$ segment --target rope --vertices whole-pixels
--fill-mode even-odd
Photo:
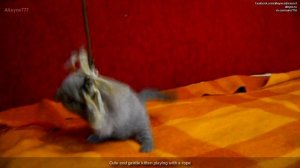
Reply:
[[[82,13],[84,25],[84,27],[86,39],[87,44],[88,48],[87,50],[88,54],[88,59],[89,65],[93,70],[94,66],[94,60],[92,54],[92,50],[91,39],[89,29],[88,19],[87,12],[87,7],[86,0],[82,0]]]

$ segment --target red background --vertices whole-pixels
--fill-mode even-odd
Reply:
[[[253,0],[108,0],[87,0],[90,28],[96,65],[102,74],[113,77],[127,83],[135,89],[139,90],[144,87],[152,87],[160,89],[166,89],[235,74],[242,74],[246,75],[270,72],[279,72],[300,69],[300,24],[299,13],[276,13],[273,6],[256,6]],[[80,48],[85,41],[81,10],[81,0],[0,0],[0,6],[0,47],[1,57],[0,76],[1,110],[13,107],[36,102],[43,98],[52,98],[57,88],[66,75],[63,65],[70,55],[71,51]],[[5,8],[29,8],[28,12],[21,12],[17,13],[5,12]]]

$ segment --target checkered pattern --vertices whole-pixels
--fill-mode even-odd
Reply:
[[[100,162],[110,160],[115,157],[128,157],[159,160],[163,157],[169,160],[176,159],[191,161],[194,167],[202,165],[206,167],[250,167],[296,167],[300,165],[300,70],[287,73],[274,74],[270,77],[244,76],[232,76],[211,81],[200,83],[165,91],[177,95],[178,99],[171,102],[148,102],[147,106],[150,116],[155,144],[155,150],[147,154],[138,152],[140,146],[132,140],[120,141],[110,141],[99,144],[87,144],[84,139],[91,131],[87,123],[75,115],[67,111],[61,104],[48,100],[44,100],[36,104],[8,110],[0,113],[0,156],[5,157],[24,157],[28,156],[51,157],[99,157],[98,162],[82,163],[79,158],[74,167],[90,167],[102,165],[108,166],[107,162]],[[40,161],[32,162],[11,159],[6,165],[17,167],[21,165],[44,164]],[[242,86],[246,92],[237,92]],[[52,165],[47,163],[46,167]]]

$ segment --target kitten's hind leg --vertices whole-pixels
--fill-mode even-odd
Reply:
[[[92,143],[97,143],[101,141],[101,139],[98,135],[94,134],[92,134],[88,136],[87,141],[87,142]]]
[[[144,129],[140,131],[139,131],[136,136],[137,141],[141,144],[140,151],[143,152],[151,152],[153,149],[153,141],[151,133],[149,129]]]

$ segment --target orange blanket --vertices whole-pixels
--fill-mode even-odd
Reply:
[[[18,168],[23,167],[64,167],[68,166],[77,167],[98,167],[142,165],[146,164],[154,167],[175,165],[179,166],[230,167],[292,167],[300,164],[300,137],[300,70],[287,73],[274,74],[270,77],[238,76],[232,76],[208,82],[203,82],[166,91],[176,93],[178,100],[171,102],[148,102],[147,106],[150,116],[155,143],[155,150],[150,153],[139,153],[139,146],[134,140],[118,141],[110,141],[99,144],[89,144],[84,140],[91,131],[87,123],[75,115],[69,112],[60,104],[50,100],[44,100],[36,104],[7,110],[0,113],[0,167]]]

